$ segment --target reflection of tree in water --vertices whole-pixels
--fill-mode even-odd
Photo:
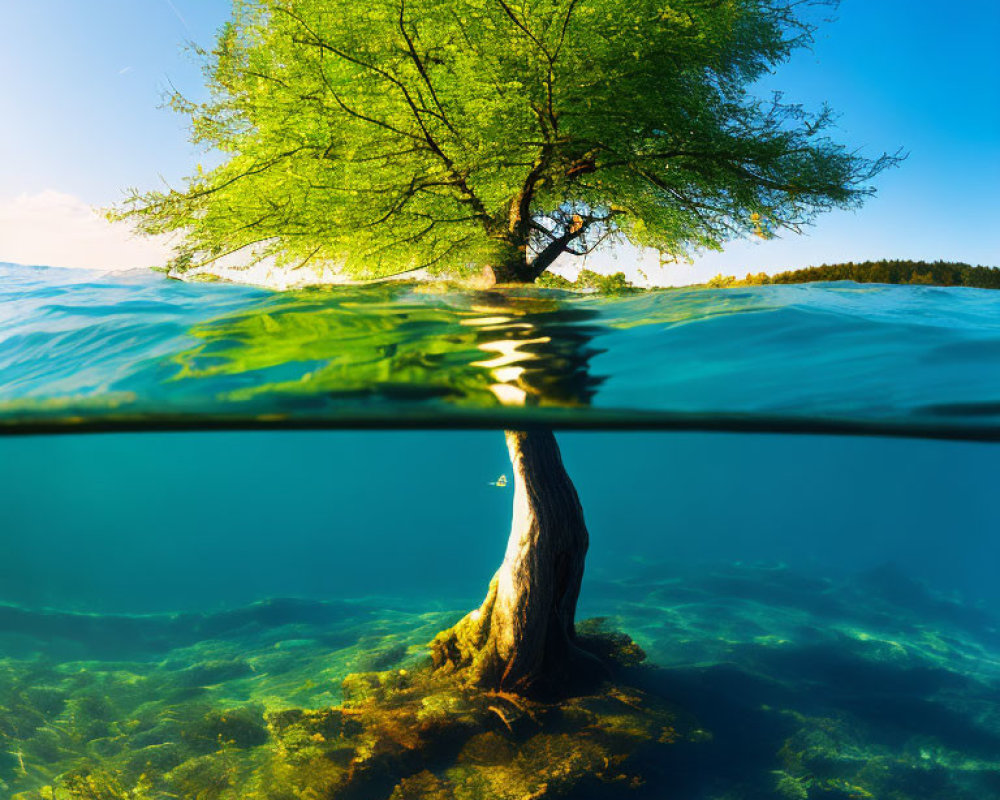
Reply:
[[[529,406],[588,406],[601,380],[588,374],[589,359],[598,352],[588,344],[600,328],[591,323],[597,312],[585,305],[534,292],[512,295],[491,292],[423,294],[396,287],[360,290],[312,291],[277,297],[247,312],[214,320],[191,330],[200,343],[174,358],[179,368],[172,380],[197,382],[222,404],[279,405],[288,411],[336,412],[338,407],[387,403],[397,411],[442,402],[466,407]]]
[[[589,346],[599,328],[590,323],[597,314],[591,309],[536,296],[512,297],[497,293],[483,293],[476,308],[491,315],[467,321],[483,334],[477,348],[491,354],[492,358],[476,361],[473,365],[489,369],[495,381],[490,387],[502,404],[536,406],[588,406],[602,380],[589,373],[589,360],[601,351]]]

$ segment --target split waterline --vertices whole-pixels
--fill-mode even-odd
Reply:
[[[0,432],[242,428],[491,428],[539,426],[567,429],[659,429],[842,433],[995,440],[1000,428],[1000,294],[984,290],[838,284],[754,287],[734,290],[675,290],[600,298],[547,290],[444,292],[419,285],[319,289],[279,294],[231,285],[190,285],[143,273],[105,276],[9,266],[0,269]]]
[[[104,278],[10,268],[0,304],[0,416],[9,431],[131,427],[127,433],[1,437],[0,446],[0,796],[27,800],[189,797],[272,800],[310,791],[367,798],[592,797],[969,799],[1000,795],[1000,596],[994,576],[1000,553],[995,496],[1000,450],[990,443],[882,437],[893,425],[932,422],[951,438],[990,438],[1000,386],[1000,326],[991,292],[841,285],[592,298],[530,292],[515,301],[493,295],[389,295],[383,303],[328,291],[279,295],[232,286],[189,286],[152,277]],[[538,423],[544,414],[578,432],[557,432],[564,463],[578,490],[591,538],[577,619],[583,632],[624,631],[647,655],[644,665],[623,667],[613,693],[586,695],[557,710],[502,698],[477,703],[423,677],[430,639],[481,603],[510,531],[513,477],[500,425],[515,416]],[[674,412],[709,421],[727,412],[750,420],[815,418],[871,427],[869,436],[655,430]],[[204,427],[264,417],[270,431],[150,432],[157,415]],[[291,430],[296,426],[333,426],[362,413],[379,428],[434,419],[434,430]],[[657,418],[648,431],[607,430],[643,413]],[[465,413],[490,430],[460,429]],[[368,759],[373,741],[393,757]]]

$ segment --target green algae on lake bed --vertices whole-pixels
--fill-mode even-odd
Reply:
[[[387,601],[336,603],[277,601],[210,615],[99,616],[0,608],[0,794],[21,800],[258,800],[353,797],[377,800],[576,797],[695,798],[735,800],[758,798],[891,798],[895,800],[980,800],[1000,794],[1000,628],[988,614],[933,595],[887,567],[838,584],[778,568],[738,567],[687,573],[660,566],[612,582],[592,580],[589,600],[610,615],[583,630],[627,630],[650,657],[621,671],[616,685],[560,706],[532,705],[516,698],[469,695],[425,675],[426,642],[459,615],[436,607],[414,608]]]

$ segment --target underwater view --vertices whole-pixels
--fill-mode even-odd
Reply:
[[[147,274],[107,275],[7,266],[0,311],[0,429],[12,435],[0,438],[0,737],[0,796],[23,800],[382,798],[885,798],[1000,798],[1000,536],[995,501],[1000,452],[994,444],[1000,395],[1000,300],[985,290],[838,284],[589,296],[536,288],[506,295],[396,286],[372,294],[322,289],[280,294],[228,285],[190,285]],[[502,555],[517,484],[500,430],[516,422],[554,426],[591,535],[576,617],[576,638],[610,665],[609,677],[557,701],[503,690],[472,692],[430,670],[432,640],[477,607]],[[76,429],[102,435],[55,436]]]

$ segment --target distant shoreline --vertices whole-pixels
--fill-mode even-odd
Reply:
[[[1000,267],[976,266],[961,262],[936,261],[880,260],[831,264],[782,271],[771,275],[764,272],[748,273],[742,280],[734,275],[717,275],[707,282],[675,286],[638,286],[631,283],[623,272],[606,274],[583,269],[573,281],[555,273],[547,272],[533,285],[537,288],[616,294],[644,291],[741,288],[770,285],[799,285],[812,283],[848,281],[861,284],[913,285],[991,289],[1000,289]],[[305,275],[291,281],[286,274],[247,275],[243,270],[208,271],[179,275],[161,267],[136,267],[136,271],[150,271],[163,273],[170,279],[192,282],[222,282],[281,291],[289,289],[336,286],[356,286],[373,283],[454,283],[457,288],[478,288],[478,282],[473,279],[451,281],[426,275],[391,276],[370,281],[334,279],[329,275],[319,276],[319,280],[311,280]],[[56,270],[69,268],[0,262],[0,266]]]
[[[733,276],[724,276],[720,274],[704,285],[710,288],[744,287],[748,286],[801,284],[818,282],[851,281],[861,284],[891,284],[1000,289],[1000,267],[973,266],[962,262],[888,260],[856,262],[851,262],[784,271],[771,276],[764,273],[748,274],[742,281]]]

